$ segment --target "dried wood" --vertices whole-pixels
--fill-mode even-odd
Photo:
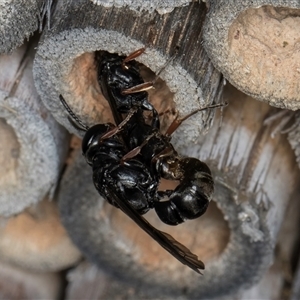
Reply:
[[[300,116],[299,112],[295,112],[293,118],[294,116],[294,123],[291,130],[288,133],[288,139],[295,153],[296,158],[299,168],[300,166]]]
[[[300,298],[300,264],[299,263],[296,270],[295,278],[293,284],[292,292],[290,300],[296,300]],[[300,259],[298,257],[299,262],[300,262]]]
[[[291,299],[290,297],[292,293],[291,288],[294,280],[294,286],[297,287],[297,276],[292,273],[295,268],[294,258],[298,253],[299,232],[300,210],[300,205],[299,198],[295,196],[289,201],[282,223],[279,233],[274,255],[273,263],[260,282],[251,288],[240,293],[234,297],[234,300],[263,299]]]
[[[42,24],[45,14],[49,14],[52,0],[1,0],[0,3],[0,53],[8,53],[24,43],[24,41],[30,37]]]
[[[297,186],[300,176],[293,153],[285,137],[281,135],[271,138],[272,127],[263,125],[264,121],[270,114],[274,113],[274,109],[237,91],[229,86],[225,97],[229,102],[229,106],[224,109],[221,127],[216,123],[205,137],[201,138],[197,143],[183,146],[179,138],[173,140],[182,154],[197,157],[206,162],[212,169],[216,185],[214,200],[218,206],[212,204],[206,214],[198,220],[191,221],[176,227],[169,227],[162,224],[154,214],[148,214],[147,219],[161,230],[168,232],[198,255],[207,264],[203,278],[179,263],[146,235],[126,216],[99,197],[92,183],[92,171],[78,154],[64,176],[59,197],[62,220],[74,242],[89,260],[101,267],[105,268],[134,287],[137,291],[142,290],[154,297],[175,295],[196,298],[200,295],[205,298],[232,295],[257,283],[268,269],[272,261],[274,248],[287,204],[291,198],[299,196]]]
[[[299,268],[295,275],[292,292],[291,288],[293,280],[292,271],[294,267],[293,262],[293,258],[297,247],[295,247],[298,241],[298,234],[300,210],[300,203],[297,197],[293,197],[289,202],[279,234],[273,263],[258,283],[249,289],[241,291],[236,294],[229,296],[221,296],[217,299],[228,300],[270,299],[290,299],[295,300],[299,299]],[[152,298],[149,294],[147,295],[143,289],[136,290],[132,285],[128,285],[98,268],[86,262],[82,262],[76,269],[70,271],[67,276],[68,284],[66,295],[66,299],[86,298],[95,299],[126,299],[130,300]],[[179,299],[184,300],[189,298],[179,294],[178,297],[168,297],[161,293],[159,299]],[[85,294],[87,290],[89,294]]]
[[[126,299],[130,300],[139,299],[147,299],[146,295],[142,293],[138,293],[134,288],[128,285],[98,268],[96,266],[84,261],[79,266],[72,270],[68,272],[67,277],[68,284],[66,292],[65,300],[80,299]],[[164,297],[160,297],[160,299],[165,299]]]
[[[300,34],[298,29],[300,25],[300,1],[270,0],[241,1],[215,0],[208,1],[210,7],[204,28],[204,46],[215,67],[221,71],[229,82],[248,95],[277,107],[295,110],[300,108],[299,86],[300,82],[299,54]]]
[[[37,89],[46,105],[51,111],[55,118],[71,132],[79,134],[67,120],[67,113],[59,100],[59,94],[63,95],[71,108],[84,122],[90,125],[99,122],[106,122],[111,120],[110,110],[106,101],[101,98],[101,93],[96,78],[96,71],[93,52],[97,50],[105,50],[112,53],[127,54],[142,47],[146,47],[146,53],[136,59],[149,68],[155,73],[159,71],[173,54],[175,58],[166,66],[160,76],[167,84],[174,96],[175,107],[183,116],[195,108],[202,107],[213,102],[219,103],[223,85],[220,73],[213,67],[201,45],[202,39],[202,26],[206,13],[206,6],[202,3],[194,2],[187,6],[174,9],[170,14],[160,15],[156,12],[140,14],[126,7],[120,8],[108,8],[85,1],[70,1],[59,2],[52,17],[52,24],[51,31],[45,32],[38,48],[34,66],[34,76]],[[193,126],[183,125],[178,134],[185,134],[188,141],[198,138],[199,130],[210,124],[215,111],[206,111],[193,118]]]
[[[191,0],[146,0],[142,1],[136,0],[138,1],[130,0],[125,1],[119,0],[114,0],[107,2],[109,1],[103,0],[89,0],[91,1],[95,4],[97,5],[101,5],[108,8],[108,7],[112,7],[114,6],[120,8],[127,6],[131,9],[136,11],[138,12],[142,12],[144,11],[153,12],[155,9],[158,13],[163,14],[169,13],[171,12],[177,7],[188,5]]]
[[[5,55],[0,56],[0,66],[2,71],[0,77],[0,132],[1,136],[0,155],[1,164],[0,175],[0,215],[8,216],[20,212],[25,208],[44,199],[46,195],[52,197],[59,177],[63,162],[65,158],[68,147],[68,137],[67,133],[53,118],[43,105],[40,100],[35,90],[32,75],[33,45],[25,46],[19,48],[9,56]]]
[[[62,286],[62,281],[60,277],[57,273],[39,273],[30,271],[12,266],[1,262],[0,265],[0,299],[46,299],[53,300],[58,299]]]

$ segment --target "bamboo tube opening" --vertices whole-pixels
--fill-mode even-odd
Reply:
[[[296,1],[267,1],[263,0],[253,1],[247,0],[240,2],[219,0],[210,2],[210,7],[204,26],[203,43],[208,55],[214,64],[227,80],[241,91],[259,100],[276,107],[296,110],[300,108],[299,88],[300,76],[299,54],[300,36],[298,29],[300,24],[300,4]]]
[[[60,221],[56,203],[47,198],[42,201],[26,209],[21,213],[10,218],[0,217],[0,253],[1,261],[7,262],[17,266],[25,268],[30,270],[43,272],[58,271],[75,264],[81,257],[80,253],[70,240],[66,231]]]
[[[13,188],[17,183],[17,175],[16,170],[18,165],[18,161],[20,149],[20,145],[16,135],[13,128],[8,124],[4,118],[0,118],[0,134],[1,138],[0,151],[0,163],[1,167],[0,176],[0,190],[2,187],[6,189]]]
[[[254,94],[269,94],[272,88],[277,98],[287,99],[284,105],[288,107],[295,101],[299,102],[300,54],[299,50],[300,46],[300,34],[299,30],[300,24],[300,10],[266,5],[259,8],[250,8],[240,13],[229,28],[228,36],[228,40],[230,55],[236,69],[236,74],[232,74],[232,80],[239,81],[239,85],[244,86]]]
[[[126,55],[140,48],[146,48],[145,53],[135,59],[140,63],[148,67],[157,74],[170,58],[173,58],[160,75],[174,95],[174,102],[179,113],[184,116],[193,110],[211,104],[220,102],[223,85],[222,76],[213,66],[202,46],[202,27],[207,9],[204,3],[193,2],[186,6],[177,8],[168,14],[161,15],[156,12],[141,15],[132,10],[127,6],[123,8],[114,7],[108,8],[81,0],[76,2],[58,3],[53,14],[52,23],[52,30],[44,32],[36,54],[33,71],[37,90],[46,106],[57,120],[71,132],[81,136],[83,135],[72,127],[67,118],[68,114],[59,100],[60,93],[76,115],[89,125],[94,125],[100,121],[104,122],[111,121],[111,116],[107,112],[107,102],[100,103],[97,95],[101,91],[97,85],[91,87],[88,83],[92,84],[96,81],[96,77],[90,80],[95,68],[93,64],[93,52],[99,50]],[[214,110],[199,113],[198,117],[192,117],[193,125],[188,127],[188,121],[182,125],[176,134],[186,135],[186,140],[195,140],[201,131],[205,131],[211,126],[214,115]],[[75,71],[78,75],[70,75]]]
[[[67,93],[65,97],[68,104],[74,112],[82,121],[90,126],[99,123],[114,122],[109,104],[102,94],[97,78],[97,65],[95,61],[94,54],[87,52],[74,59],[70,68],[70,72],[64,76],[63,80],[66,84]],[[149,62],[153,56],[153,52],[147,59],[147,54],[154,51],[152,49],[146,49],[145,53],[135,60],[141,60],[139,64],[141,74],[145,82],[150,81],[155,81],[153,89],[147,90],[149,102],[153,104],[158,113],[162,115],[162,130],[165,130],[174,118],[177,111],[174,99],[175,94],[166,82],[162,77],[156,77],[156,72],[152,70],[146,65],[151,65]],[[161,58],[160,62],[157,62],[154,68],[158,73],[162,70],[162,76],[165,76],[165,69],[169,68],[167,60]],[[171,66],[171,70],[167,71],[168,76],[180,76]],[[75,129],[70,127],[70,123],[65,126],[73,133]],[[191,109],[186,107],[185,111],[190,113]],[[187,91],[177,91],[183,94]],[[167,61],[167,66],[164,65]],[[187,81],[185,84],[188,85]]]
[[[68,143],[68,137],[67,133],[53,118],[43,105],[35,90],[32,75],[32,67],[35,43],[34,39],[31,43],[25,44],[10,55],[0,55],[0,61],[1,71],[0,78],[0,117],[2,118],[0,123],[1,129],[1,148],[0,195],[0,214],[3,216],[10,216],[20,212],[24,209],[32,204],[42,200],[47,195],[52,199],[61,169],[67,151]]]
[[[261,124],[274,110],[267,105],[254,100],[229,86],[225,95],[229,105],[225,110],[221,127],[216,123],[205,137],[200,137],[196,145],[175,148],[186,155],[199,158],[205,162],[211,169],[215,183],[215,191],[212,202],[207,212],[197,220],[193,220],[175,227],[164,225],[153,212],[145,216],[157,228],[166,232],[191,249],[205,264],[206,268],[202,277],[182,265],[166,252],[125,215],[119,210],[113,207],[98,195],[92,182],[92,172],[79,153],[64,175],[60,192],[60,209],[62,220],[75,243],[92,262],[108,270],[131,285],[156,297],[164,291],[174,295],[187,295],[193,299],[201,295],[208,298],[236,292],[244,288],[248,288],[259,280],[271,263],[274,247],[287,203],[295,193],[299,173],[290,148],[284,136],[269,137],[273,128]],[[181,142],[174,138],[174,146]],[[248,113],[255,110],[255,114]]]
[[[122,249],[129,252],[136,264],[143,267],[148,273],[156,272],[165,273],[165,276],[171,272],[176,272],[176,280],[183,281],[186,275],[192,273],[189,268],[181,264],[167,252],[155,241],[146,234],[130,219],[123,213],[106,202],[101,213],[109,215],[111,228],[118,237],[119,241],[117,244]],[[145,218],[153,225],[160,230],[169,233],[177,240],[188,248],[207,264],[217,258],[222,254],[228,243],[230,235],[230,230],[222,212],[217,206],[215,202],[211,202],[207,211],[201,218],[183,223],[177,226],[169,226],[163,223],[152,210],[145,215]]]
[[[70,101],[75,114],[81,118],[83,122],[91,126],[97,123],[105,123],[110,122],[114,123],[111,110],[108,102],[103,95],[97,79],[97,65],[94,58],[94,53],[84,53],[75,59],[70,72],[66,77],[65,81],[69,83],[69,92],[72,96],[68,102]],[[157,79],[154,72],[143,64],[139,64],[141,74],[145,82],[150,81],[155,81],[153,89],[148,90],[148,94],[149,100],[154,106],[157,111],[162,114],[162,129],[165,129],[167,126],[175,116],[175,103],[173,100],[174,93],[172,93],[166,83],[159,76]]]

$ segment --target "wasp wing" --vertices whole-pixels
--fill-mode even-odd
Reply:
[[[122,71],[122,63],[126,56],[119,56],[116,54],[112,54],[105,51],[95,51],[95,58],[97,65],[97,78],[103,95],[108,102],[112,112],[115,122],[117,125],[121,123],[123,119],[121,113],[119,113],[115,100],[115,96],[113,94],[111,89],[108,84],[110,76],[114,76],[109,67],[110,63],[113,65],[118,64]]]
[[[110,198],[114,200],[121,210],[128,216],[146,232],[155,240],[166,250],[178,260],[183,264],[186,265],[201,275],[200,269],[205,269],[204,263],[198,259],[197,255],[193,254],[189,249],[177,241],[170,235],[157,229],[151,225],[148,221],[136,212],[126,200],[121,197],[116,195],[111,189],[107,189],[107,193],[109,194]]]

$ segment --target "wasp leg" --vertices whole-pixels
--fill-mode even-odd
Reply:
[[[145,49],[146,48],[141,48],[131,53],[124,59],[122,63],[122,66],[124,69],[128,69],[128,66],[127,68],[126,63],[132,60],[133,60],[139,56],[144,53]]]
[[[132,87],[127,89],[122,90],[121,94],[125,95],[137,93],[149,90],[153,88],[154,86],[154,82],[150,81],[149,82],[145,82]]]
[[[139,154],[141,150],[148,142],[151,138],[157,134],[156,132],[147,137],[142,144],[136,147],[123,156],[120,162],[122,164],[126,161],[133,158]]]
[[[102,141],[111,137],[115,135],[121,131],[122,131],[124,126],[125,126],[135,113],[136,113],[137,109],[133,108],[135,109],[131,109],[128,114],[120,124],[119,124],[115,127],[110,130],[103,135],[101,137],[100,141]]]

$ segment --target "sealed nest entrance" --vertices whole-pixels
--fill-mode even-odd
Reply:
[[[260,98],[265,98],[268,102],[268,97],[279,99],[280,103],[273,104],[282,107],[288,107],[294,109],[299,108],[300,104],[297,105],[297,100],[299,103],[300,77],[300,10],[296,9],[282,8],[277,8],[270,6],[264,6],[256,9],[248,9],[240,14],[230,27],[228,39],[230,55],[234,70],[229,76],[229,80],[233,80],[242,90]]]
[[[0,163],[1,167],[0,178],[0,186],[7,188],[7,186],[13,186],[17,181],[17,175],[16,170],[17,172],[19,154],[20,150],[20,146],[17,137],[13,128],[2,118],[0,118],[0,134],[1,138],[0,151]]]
[[[108,102],[102,94],[97,77],[97,64],[95,58],[95,53],[85,53],[75,59],[70,72],[66,81],[68,83],[69,93],[73,96],[68,98],[67,101],[75,114],[86,124],[90,126],[99,123],[105,123],[109,122],[114,123],[112,113]],[[175,104],[173,100],[173,94],[169,89],[165,82],[161,78],[157,78],[154,72],[142,64],[139,64],[141,74],[145,82],[150,81],[154,81],[154,88],[148,91],[149,102],[153,104],[155,108],[161,116],[161,127],[164,131],[175,117]]]

